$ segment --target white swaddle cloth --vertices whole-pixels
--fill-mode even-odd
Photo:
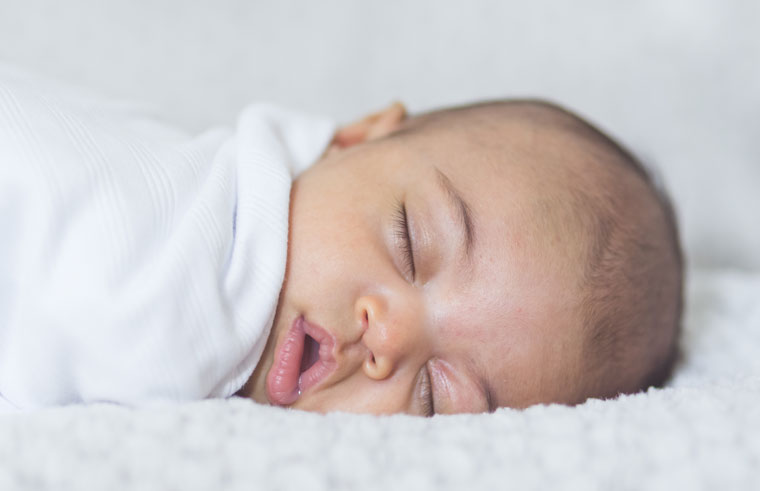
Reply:
[[[333,122],[265,105],[251,105],[243,111],[234,130],[214,129],[195,137],[146,117],[125,104],[104,101],[0,66],[0,395],[20,410],[81,402],[108,401],[129,404],[230,396],[244,384],[260,359],[271,326],[285,270],[291,179],[318,158],[334,132]]]

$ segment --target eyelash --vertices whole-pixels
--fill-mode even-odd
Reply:
[[[430,376],[429,372],[427,368],[425,368],[425,378],[422,385],[421,392],[421,401],[424,417],[432,417],[435,413],[435,409],[434,400],[432,392]]]
[[[407,215],[404,202],[399,201],[396,206],[396,210],[394,214],[394,230],[396,238],[401,240],[401,246],[404,263],[404,267],[411,276],[413,281],[415,277],[415,266],[413,254],[413,250],[409,231]]]

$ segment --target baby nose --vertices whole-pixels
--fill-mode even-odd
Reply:
[[[400,365],[410,351],[414,349],[415,335],[414,317],[406,306],[398,305],[394,309],[390,308],[388,300],[380,295],[369,295],[360,297],[356,302],[355,314],[363,329],[362,341],[367,349],[366,358],[362,365],[362,369],[369,378],[376,380],[382,380],[390,377]]]

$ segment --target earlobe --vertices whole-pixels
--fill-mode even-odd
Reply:
[[[398,129],[407,116],[406,110],[403,104],[399,102],[394,103],[382,110],[367,116],[360,120],[345,126],[337,131],[331,143],[331,151],[333,147],[342,148],[346,148],[361,143],[384,137]]]

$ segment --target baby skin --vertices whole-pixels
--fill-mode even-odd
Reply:
[[[293,182],[287,268],[271,333],[258,367],[238,395],[263,403],[321,412],[404,413],[422,415],[493,411],[497,407],[523,408],[538,403],[578,404],[591,397],[608,398],[665,383],[676,358],[681,309],[682,270],[680,249],[672,210],[636,160],[615,142],[569,111],[542,101],[488,102],[409,117],[399,103],[340,130],[321,159]]]

